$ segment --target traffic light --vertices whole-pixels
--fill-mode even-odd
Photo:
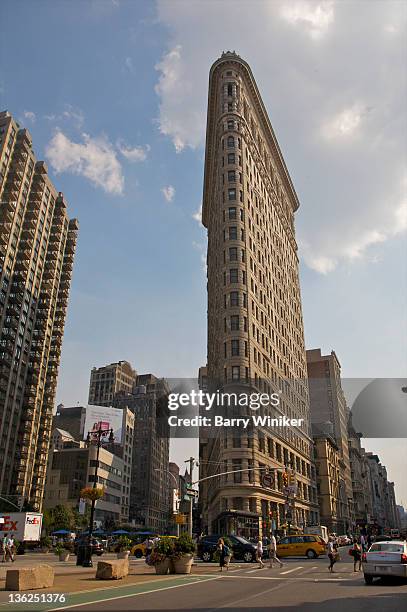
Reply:
[[[288,474],[286,470],[284,473],[283,471],[283,483],[286,488],[288,485]]]
[[[296,480],[294,472],[290,472],[288,481],[290,486],[294,486],[296,484]]]

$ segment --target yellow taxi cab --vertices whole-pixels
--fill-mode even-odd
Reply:
[[[146,555],[146,547],[144,543],[145,542],[140,542],[136,544],[131,548],[131,553],[129,553],[137,558],[141,558]],[[156,535],[158,536],[150,536],[152,540],[156,541],[155,540],[165,536]],[[164,537],[168,537],[176,539],[176,536],[166,536]]]
[[[300,534],[283,537],[277,544],[277,557],[296,556],[305,556],[309,558],[317,558],[318,556],[326,554],[326,543],[320,535],[316,534]]]

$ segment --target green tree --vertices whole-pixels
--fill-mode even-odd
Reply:
[[[58,505],[48,510],[44,511],[44,524],[46,528],[47,532],[50,532],[62,529],[70,530],[74,528],[74,515],[71,507],[62,505]]]

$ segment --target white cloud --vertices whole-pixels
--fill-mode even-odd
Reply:
[[[195,249],[200,252],[200,258],[202,266],[202,270],[206,275],[207,267],[206,246],[206,244],[204,243],[199,243],[193,240],[192,244]]]
[[[96,186],[111,194],[123,194],[124,186],[124,180],[121,167],[113,147],[106,137],[102,136],[93,138],[87,134],[82,134],[83,143],[74,143],[58,129],[46,148],[46,155],[56,173],[66,172],[83,176]]]
[[[79,109],[75,108],[71,105],[67,104],[65,109],[62,114],[65,119],[72,121],[77,129],[79,129],[83,126],[84,120],[84,116],[83,112]]]
[[[134,67],[132,59],[130,56],[126,57],[124,61],[125,67],[130,73],[134,73]]]
[[[133,162],[141,162],[146,160],[148,152],[150,151],[150,146],[146,145],[145,147],[139,146],[132,147],[124,143],[123,141],[119,140],[117,143],[117,147],[119,151],[128,161]]]
[[[308,1],[302,0],[298,1],[290,0],[282,4],[281,11],[281,15],[288,23],[305,29],[313,39],[317,39],[326,33],[334,21],[334,3],[327,0],[323,2]]]
[[[194,219],[200,224],[202,224],[202,202],[198,210],[192,215],[193,219]]]
[[[189,68],[183,58],[181,45],[177,45],[169,51],[155,67],[160,74],[158,82],[155,89],[161,100],[160,107],[159,129],[161,133],[171,137],[177,153],[181,152],[186,146],[194,148],[202,141],[202,125],[205,120],[205,112],[198,93],[202,88],[195,89],[191,76],[188,72]],[[183,114],[179,112],[179,100],[190,100],[190,112]]]
[[[175,188],[171,185],[170,185],[163,187],[161,190],[162,193],[167,202],[172,202],[174,198],[175,194]]]
[[[338,113],[329,121],[323,126],[323,133],[327,138],[344,137],[348,137],[353,135],[357,132],[363,117],[368,113],[368,109],[360,103],[356,103],[350,107],[343,110]]]
[[[59,122],[67,122],[72,124],[77,129],[81,129],[84,123],[85,118],[82,110],[73,106],[69,104],[65,104],[64,109],[61,113],[53,113],[45,115],[44,114],[44,118],[52,123]]]
[[[402,102],[407,87],[403,44],[406,26],[405,9],[395,2],[358,3],[346,2],[293,2],[289,1],[257,2],[255,11],[250,3],[240,3],[238,11],[234,0],[224,0],[220,3],[204,3],[193,0],[179,0],[175,3],[157,0],[158,20],[169,32],[168,48],[158,65],[159,130],[171,140],[177,151],[198,148],[201,157],[205,141],[208,76],[211,63],[221,55],[222,50],[233,49],[249,62],[271,120],[301,203],[296,219],[296,235],[301,246],[300,255],[312,269],[327,274],[342,264],[350,265],[364,257],[373,258],[383,247],[382,237],[387,241],[406,229],[401,206],[407,190],[399,182],[406,159],[404,138],[407,128]],[[395,23],[400,31],[397,36],[384,35],[384,26]]]
[[[35,123],[36,119],[36,115],[34,112],[30,111],[24,111],[23,114],[25,119],[26,119],[32,122],[33,123]]]

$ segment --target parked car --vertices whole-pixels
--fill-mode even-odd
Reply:
[[[305,534],[303,535],[287,536],[281,539],[277,545],[277,557],[296,556],[305,556],[309,558],[317,558],[318,556],[326,554],[326,544],[323,538],[318,534]]]
[[[100,557],[103,554],[104,550],[103,546],[101,542],[95,538],[91,538],[91,541],[92,555],[95,554]],[[82,536],[84,537],[79,537],[75,539],[74,544],[74,554],[77,554],[78,548],[80,546],[88,543],[88,539],[87,536]]]
[[[203,536],[199,541],[197,547],[197,556],[206,562],[212,561],[217,548],[217,543],[220,537],[225,537],[230,541],[233,553],[233,559],[238,560],[242,560],[248,563],[255,561],[256,557],[256,545],[242,537],[233,535],[222,536],[218,535],[211,535],[207,536]]]
[[[140,542],[136,544],[131,548],[131,555],[135,556],[137,558],[142,558],[146,553],[146,547],[144,543],[145,542]],[[151,538],[152,539],[154,543],[159,540],[162,536],[158,535]],[[164,536],[174,539],[176,539],[176,536]]]
[[[366,584],[372,584],[374,577],[387,577],[389,576],[407,579],[407,543],[403,541],[388,540],[383,542],[377,542],[373,543],[367,552],[363,554],[362,558],[364,577]]]

